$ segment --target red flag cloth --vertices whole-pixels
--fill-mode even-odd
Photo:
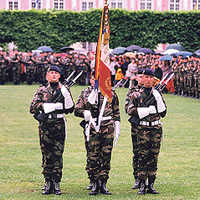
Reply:
[[[110,33],[109,28],[109,10],[107,5],[105,5],[102,12],[101,22],[99,36],[96,52],[95,74],[95,80],[98,81],[98,84],[100,91],[101,92],[103,96],[107,97],[108,101],[111,102],[112,100],[112,96],[111,77],[111,73],[109,68],[110,62],[110,60],[109,53],[110,55],[109,46]]]

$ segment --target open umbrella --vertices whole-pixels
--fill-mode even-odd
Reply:
[[[142,47],[135,45],[131,45],[126,48],[127,52],[132,52],[137,51]]]
[[[49,46],[41,46],[36,50],[41,50],[43,52],[53,52],[53,49]]]
[[[185,50],[183,46],[181,44],[177,44],[176,43],[172,44],[169,44],[166,48],[166,50],[171,49],[175,49],[179,51],[184,51]]]
[[[117,47],[113,49],[112,54],[117,55],[121,55],[125,53],[127,51],[125,47]]]
[[[124,54],[125,56],[130,58],[135,57],[136,54],[132,52],[127,52]]]
[[[200,56],[200,49],[199,49],[195,51],[194,54],[194,55],[199,56]]]
[[[164,52],[162,53],[165,55],[170,55],[180,52],[178,50],[174,49],[169,49]]]
[[[164,55],[166,56],[162,56],[160,59],[160,61],[171,61],[173,57],[169,55]]]
[[[145,54],[153,54],[154,53],[151,49],[147,48],[141,48],[137,51],[140,53],[141,52]]]
[[[60,50],[65,52],[68,51],[74,50],[74,48],[66,46],[61,48],[60,49]]]
[[[180,56],[185,57],[193,55],[193,53],[188,51],[180,51],[174,54],[177,56]]]

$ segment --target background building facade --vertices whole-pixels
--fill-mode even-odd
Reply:
[[[0,9],[13,10],[29,10],[34,8],[37,9],[49,9],[64,10],[85,11],[90,9],[101,8],[102,8],[104,4],[104,0],[1,0],[0,2]],[[111,8],[117,8],[129,10],[153,10],[159,11],[176,10],[187,10],[200,9],[200,1],[198,0],[108,0],[109,6]]]

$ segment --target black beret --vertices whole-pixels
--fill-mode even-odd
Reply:
[[[61,74],[61,72],[60,68],[54,65],[53,65],[49,67],[48,71],[55,71]]]
[[[138,74],[143,74],[143,69],[139,68],[138,70]]]
[[[143,73],[145,75],[155,76],[154,75],[154,71],[152,69],[148,68],[146,68]]]

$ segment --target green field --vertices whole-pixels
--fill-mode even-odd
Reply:
[[[163,124],[164,133],[158,165],[158,176],[154,187],[161,193],[158,195],[152,195],[138,196],[136,191],[131,190],[133,184],[132,167],[132,148],[130,132],[130,125],[127,120],[128,118],[124,111],[124,103],[127,89],[121,88],[117,90],[120,99],[121,121],[121,134],[117,146],[113,149],[110,176],[108,183],[108,188],[114,194],[111,196],[98,195],[94,197],[89,196],[85,189],[88,184],[87,175],[85,171],[86,155],[82,130],[79,125],[80,119],[73,116],[73,114],[66,116],[68,121],[67,125],[68,135],[65,146],[63,178],[61,185],[61,189],[64,195],[58,196],[53,195],[43,196],[41,192],[44,182],[41,172],[41,157],[37,127],[37,123],[29,112],[29,107],[34,93],[38,85],[29,86],[25,85],[16,86],[12,85],[0,86],[0,200],[27,200],[50,199],[113,199],[130,200],[134,199],[163,200],[200,200],[200,119],[199,115],[200,111],[200,100],[187,98],[171,95],[164,95],[168,108],[167,116],[163,120]],[[73,86],[71,89],[75,102],[83,87],[77,86]]]

